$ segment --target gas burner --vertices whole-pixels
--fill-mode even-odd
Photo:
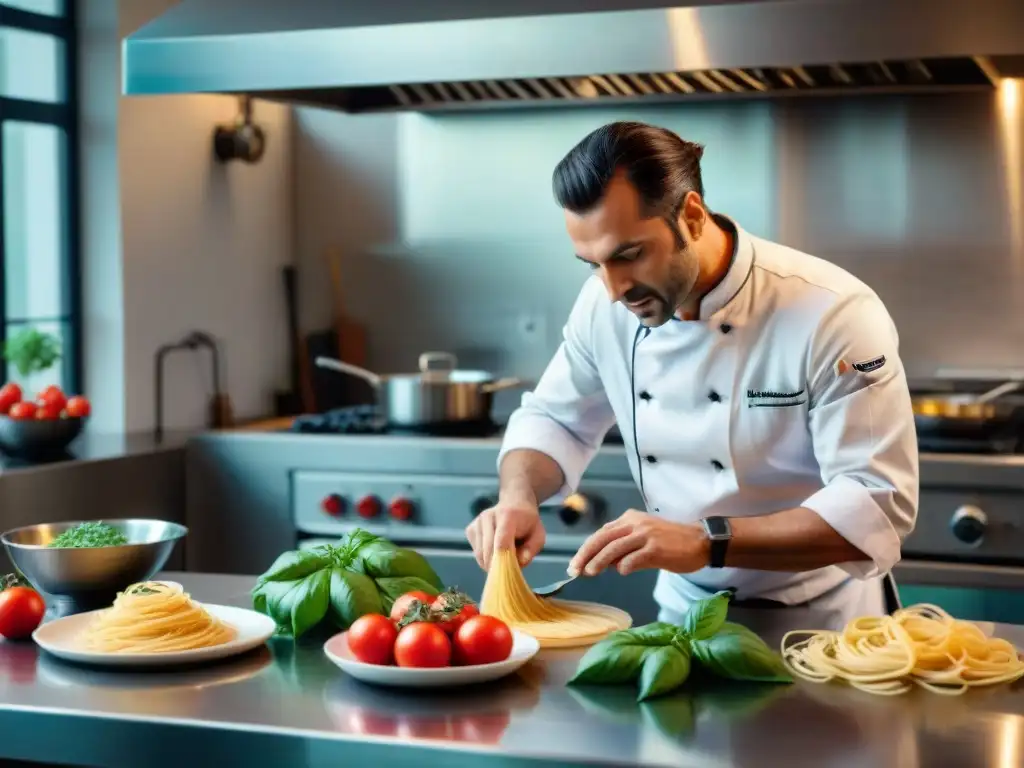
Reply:
[[[488,437],[498,434],[501,429],[500,425],[490,420],[478,422],[439,424],[413,428],[401,428],[387,425],[385,420],[375,406],[360,405],[338,408],[318,414],[309,414],[296,417],[289,431],[309,434],[386,435],[403,435],[433,437],[458,437],[477,438]]]

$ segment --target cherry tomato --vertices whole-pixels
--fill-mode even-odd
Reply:
[[[35,403],[37,408],[35,418],[39,420],[55,420],[61,417],[63,406],[57,404],[52,402],[40,402]]]
[[[35,404],[31,402],[23,402],[16,403],[10,407],[8,414],[11,419],[20,420],[26,420],[35,419],[37,408]]]
[[[368,664],[387,665],[392,662],[394,645],[398,634],[396,626],[388,617],[378,614],[367,614],[354,621],[348,632],[348,644],[351,651],[358,660]]]
[[[445,592],[434,599],[431,608],[439,614],[438,624],[444,631],[450,635],[454,634],[468,619],[479,614],[478,607],[471,602],[467,596],[451,592]],[[459,610],[451,616],[443,616],[446,612],[450,613]],[[457,609],[461,606],[461,610]]]
[[[413,601],[419,601],[425,605],[430,606],[434,598],[425,592],[416,590],[404,594],[395,601],[390,614],[391,620],[396,623],[400,622],[410,608]]]
[[[438,625],[428,622],[415,622],[404,627],[399,633],[394,645],[394,654],[397,665],[401,667],[445,667],[450,664],[452,648],[449,638]]]
[[[50,406],[56,409],[58,415],[65,407],[67,402],[67,398],[59,387],[51,385],[40,392],[36,399],[38,404]]]
[[[89,400],[83,396],[73,396],[67,400],[64,410],[69,417],[76,418],[83,418],[89,416],[91,412],[91,405]]]
[[[22,400],[22,391],[19,385],[13,382],[9,382],[0,387],[0,414],[7,414],[11,407]]]
[[[41,622],[45,611],[45,604],[39,593],[29,587],[13,586],[0,593],[0,633],[6,638],[14,640],[29,637]]]
[[[457,663],[464,665],[474,665],[494,663],[506,660],[512,652],[513,636],[508,626],[498,618],[486,615],[479,615],[469,619],[459,628],[454,637],[454,652]]]

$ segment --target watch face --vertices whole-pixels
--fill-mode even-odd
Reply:
[[[731,538],[731,528],[725,518],[717,517],[704,518],[704,525],[710,539],[726,539]]]

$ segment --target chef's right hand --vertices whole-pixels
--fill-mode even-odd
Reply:
[[[546,535],[537,505],[526,502],[499,501],[497,505],[481,513],[465,530],[478,563],[485,570],[489,569],[494,551],[515,548],[520,565],[524,568],[543,547]]]

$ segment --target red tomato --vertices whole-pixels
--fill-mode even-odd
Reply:
[[[55,420],[60,418],[63,406],[59,406],[57,403],[38,402],[35,418],[39,420]]]
[[[58,386],[52,385],[40,392],[36,399],[38,404],[44,404],[55,408],[58,414],[64,409],[67,402],[67,398]]]
[[[35,418],[37,409],[35,404],[30,402],[18,402],[10,407],[8,414],[11,419],[20,420],[27,420]]]
[[[440,613],[459,611],[450,617],[440,617],[437,622],[443,630],[450,635],[454,634],[468,619],[479,614],[477,606],[470,602],[467,596],[450,592],[446,592],[436,597],[431,606],[433,610]],[[461,604],[461,610],[457,609]]]
[[[9,639],[15,640],[29,637],[40,624],[45,612],[45,604],[41,596],[34,590],[28,587],[14,586],[0,592],[0,634]]]
[[[445,667],[450,664],[452,648],[449,638],[438,625],[427,622],[415,622],[404,627],[399,633],[394,645],[394,654],[397,665],[401,667]]]
[[[74,396],[68,399],[64,409],[68,416],[74,418],[83,418],[89,416],[91,412],[91,405],[89,400],[83,396]]]
[[[459,628],[454,637],[454,652],[457,663],[464,665],[474,665],[494,663],[506,660],[512,652],[513,636],[508,626],[498,618],[486,615],[479,615],[469,619]]]
[[[358,660],[368,664],[387,665],[392,662],[394,645],[398,634],[396,626],[388,617],[377,614],[367,614],[354,621],[348,632],[348,644],[351,651]]]
[[[22,400],[22,391],[19,385],[13,382],[9,382],[0,387],[0,414],[7,414],[11,407]]]
[[[425,605],[430,606],[434,598],[425,592],[416,590],[405,593],[394,602],[390,615],[392,621],[396,623],[400,622],[410,608],[413,601],[419,601]]]

